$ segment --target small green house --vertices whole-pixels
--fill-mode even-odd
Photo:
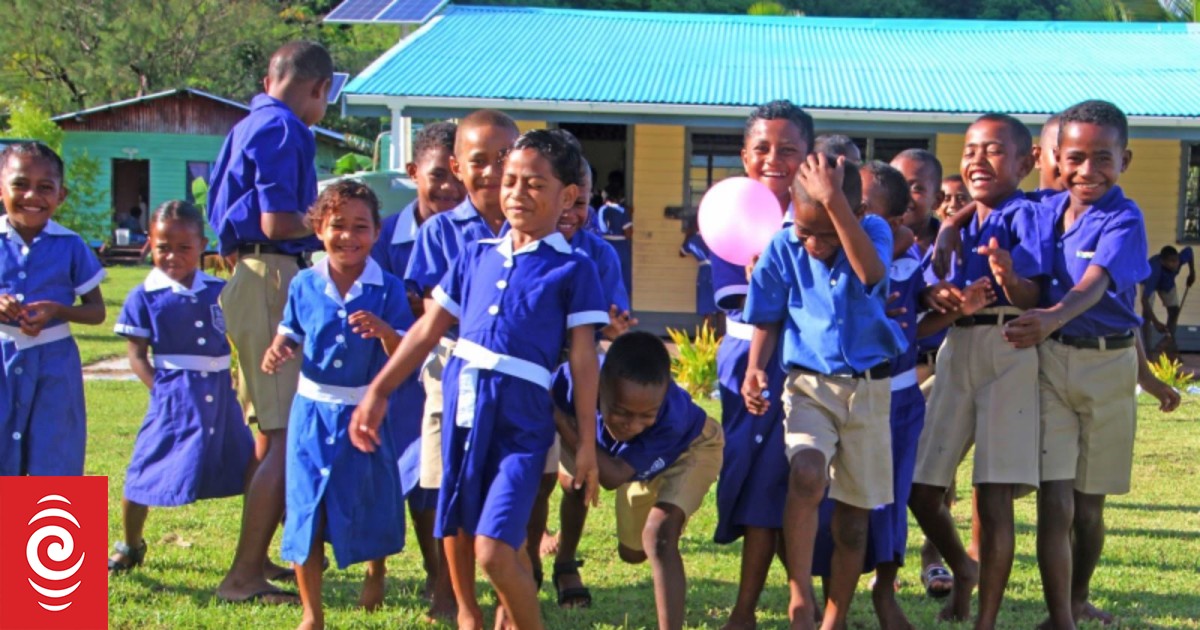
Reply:
[[[65,131],[64,152],[67,156],[83,151],[100,162],[101,169],[99,185],[110,189],[104,205],[89,210],[107,215],[115,209],[152,208],[168,200],[183,199],[193,201],[192,184],[198,177],[207,180],[212,165],[229,130],[250,112],[247,105],[194,89],[182,88],[121,101],[57,116],[52,119]],[[319,127],[313,127],[317,142],[316,166],[320,178],[331,176],[336,159],[347,152],[353,151],[342,134]]]

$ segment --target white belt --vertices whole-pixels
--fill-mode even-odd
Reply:
[[[229,370],[231,363],[230,354],[217,357],[193,355],[178,355],[168,354],[160,355],[156,354],[153,358],[153,366],[158,369],[177,370],[186,370],[206,372],[211,372]]]
[[[13,343],[19,351],[72,337],[69,324],[64,323],[41,330],[37,336],[29,336],[20,331],[19,327],[0,324],[0,340]]]
[[[890,381],[891,383],[890,387],[892,392],[900,391],[917,385],[918,384],[916,367],[909,370],[891,377]]]
[[[368,386],[353,387],[328,385],[315,382],[301,375],[298,383],[297,394],[314,401],[328,403],[346,405],[358,405],[366,393]]]
[[[625,241],[626,237],[622,235],[603,235],[603,239],[610,241]]]
[[[485,347],[473,342],[460,339],[454,349],[453,354],[465,362],[459,377],[458,403],[455,416],[456,425],[463,428],[471,428],[473,424],[479,371],[484,370],[495,371],[527,381],[548,390],[552,382],[552,375],[547,369],[533,362],[503,354],[496,353]]]
[[[699,262],[699,266],[709,266],[711,265],[711,261],[705,260],[703,260]]]
[[[746,341],[752,341],[755,328],[752,324],[744,323],[726,319],[726,335],[733,338]]]

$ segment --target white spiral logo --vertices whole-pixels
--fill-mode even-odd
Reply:
[[[26,549],[27,562],[34,573],[43,580],[54,582],[68,582],[79,570],[83,563],[85,554],[81,553],[77,562],[67,570],[56,570],[49,568],[43,563],[39,553],[42,542],[48,538],[52,539],[45,549],[46,556],[55,563],[65,563],[70,559],[74,551],[74,542],[71,532],[59,525],[51,524],[43,524],[33,533],[28,541]],[[81,580],[65,588],[53,589],[40,585],[32,579],[27,578],[33,589],[41,595],[52,600],[60,600],[70,595],[79,588]],[[30,519],[29,525],[43,519],[56,518],[73,523],[76,529],[80,528],[78,521],[69,511],[56,507],[48,507],[40,511]],[[54,612],[65,610],[72,602],[57,604],[45,603],[39,599],[38,604],[46,610]],[[36,503],[59,502],[70,505],[70,501],[59,495],[46,495]]]

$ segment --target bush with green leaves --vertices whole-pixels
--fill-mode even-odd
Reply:
[[[667,332],[677,348],[677,356],[672,357],[672,375],[677,383],[695,398],[708,398],[717,387],[717,370],[716,359],[719,342],[714,330],[706,322],[696,329],[694,337],[686,332],[668,327]]]

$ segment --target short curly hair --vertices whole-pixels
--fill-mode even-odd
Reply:
[[[369,207],[374,225],[378,228],[381,224],[380,203],[374,191],[362,180],[350,178],[337,181],[330,184],[324,188],[314,203],[307,212],[306,218],[310,227],[316,230],[328,216],[334,212],[349,200],[356,199],[365,203]]]

